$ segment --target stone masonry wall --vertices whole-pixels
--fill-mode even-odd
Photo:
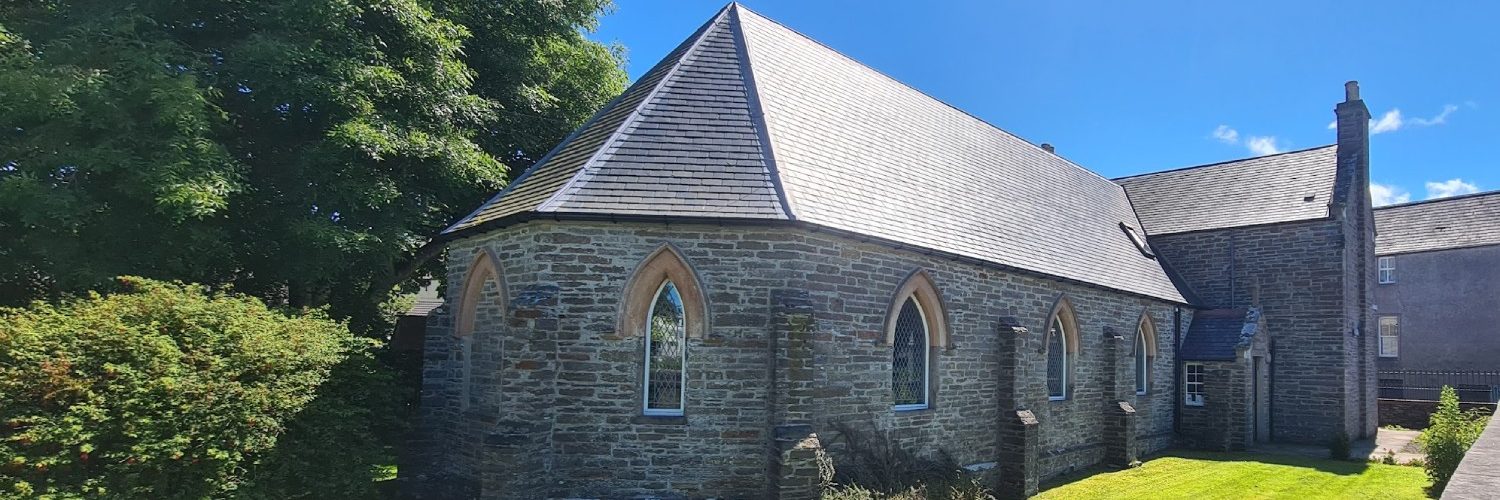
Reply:
[[[1350,313],[1345,304],[1345,260],[1342,222],[1334,219],[1153,236],[1150,244],[1186,280],[1206,305],[1215,308],[1246,307],[1255,302],[1262,307],[1272,342],[1272,439],[1322,444],[1336,432],[1346,431],[1350,420],[1347,392],[1359,389],[1349,370],[1352,326],[1345,322]]]
[[[1122,399],[1135,407],[1134,431],[1145,454],[1170,444],[1173,410],[1173,306],[1165,302],[977,266],[799,228],[555,222],[533,222],[455,242],[450,249],[449,290],[458,290],[472,256],[484,249],[496,254],[509,302],[478,326],[467,377],[458,360],[463,350],[446,329],[452,313],[440,309],[429,331],[423,397],[424,428],[433,474],[474,479],[484,496],[525,495],[560,497],[705,496],[767,497],[775,421],[789,412],[770,409],[775,297],[803,291],[816,324],[810,360],[815,379],[809,414],[815,435],[837,460],[843,447],[835,423],[880,432],[920,455],[949,454],[964,464],[996,461],[1000,416],[1026,408],[1039,420],[1039,475],[1046,477],[1097,463],[1103,454],[1106,410]],[[708,335],[688,341],[687,409],[683,418],[649,418],[640,416],[642,341],[617,332],[620,296],[633,269],[652,252],[668,242],[681,251],[700,278],[709,307]],[[935,388],[929,410],[891,411],[890,347],[882,342],[885,315],[898,285],[917,268],[928,270],[945,304],[953,345],[934,354]],[[1147,396],[1108,387],[1111,368],[1101,364],[1106,327],[1132,339],[1141,311],[1150,311],[1157,326],[1157,355]],[[1043,338],[1048,312],[1063,293],[1076,309],[1081,345],[1067,402],[1046,401]],[[1027,328],[1020,366],[1010,373],[998,368],[998,327],[1009,316]],[[1012,377],[1029,382],[1008,401],[996,399]],[[464,379],[472,381],[467,407],[462,399]]]

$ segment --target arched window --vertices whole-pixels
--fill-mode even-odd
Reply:
[[[927,379],[931,351],[928,344],[928,327],[920,306],[914,298],[907,298],[898,315],[893,346],[892,384],[896,411],[928,408],[929,385]]]
[[[1073,356],[1078,350],[1078,334],[1075,316],[1070,302],[1065,297],[1058,300],[1048,321],[1046,347],[1048,396],[1050,400],[1058,401],[1068,399],[1069,393]]]
[[[1135,387],[1137,395],[1143,395],[1147,393],[1150,386],[1150,378],[1153,362],[1156,356],[1155,338],[1156,332],[1153,321],[1149,313],[1143,313],[1139,322],[1134,347]]]
[[[896,292],[888,310],[885,341],[892,349],[892,385],[893,409],[899,411],[931,408],[934,379],[934,350],[940,347],[949,347],[944,308],[934,283],[926,271],[919,269],[910,274]]]
[[[460,407],[469,406],[472,367],[476,341],[475,330],[494,330],[502,319],[507,302],[505,285],[496,257],[486,249],[477,252],[465,275],[455,309],[453,359],[458,366],[457,374],[460,388]],[[488,323],[480,324],[480,317],[488,319]]]
[[[682,415],[684,410],[683,389],[685,380],[686,340],[685,311],[680,293],[672,281],[668,280],[661,284],[649,311],[646,340],[646,362],[643,389],[645,396],[644,412],[649,415]]]
[[[677,416],[685,414],[687,395],[686,381],[689,375],[688,354],[688,339],[703,337],[708,327],[708,311],[702,287],[697,275],[678,251],[670,245],[663,245],[641,263],[626,284],[620,311],[619,332],[622,338],[640,338],[643,345],[640,377],[643,415]]]

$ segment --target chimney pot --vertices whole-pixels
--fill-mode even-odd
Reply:
[[[1346,102],[1351,101],[1360,100],[1359,85],[1357,81],[1352,80],[1345,83]]]
[[[1054,153],[1055,155],[1055,150],[1054,146],[1049,143],[1044,143],[1039,146],[1048,153]]]

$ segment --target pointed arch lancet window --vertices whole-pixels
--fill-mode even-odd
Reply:
[[[1069,300],[1064,297],[1059,299],[1048,319],[1046,343],[1047,383],[1049,399],[1055,401],[1068,400],[1071,381],[1072,365],[1079,348],[1079,339],[1075,313]]]
[[[914,298],[907,298],[897,317],[893,342],[892,381],[895,410],[909,410],[924,409],[928,407],[929,386],[928,377],[931,352],[929,338],[929,328],[921,307]]]
[[[1048,330],[1047,359],[1047,378],[1049,399],[1056,400],[1065,399],[1068,380],[1067,334],[1060,317],[1054,315]]]
[[[1155,345],[1155,338],[1156,332],[1152,321],[1149,315],[1143,314],[1138,326],[1136,338],[1134,344],[1134,358],[1133,362],[1135,374],[1134,380],[1136,393],[1141,396],[1147,393],[1150,385],[1152,362],[1156,358]]]
[[[681,296],[675,284],[668,279],[661,284],[648,312],[646,343],[646,363],[644,374],[645,413],[649,415],[683,415],[683,389],[685,381],[686,341],[686,315]]]

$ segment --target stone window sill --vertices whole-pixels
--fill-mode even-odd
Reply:
[[[685,416],[677,415],[660,416],[656,415],[639,415],[632,418],[631,422],[634,424],[653,425],[687,425],[687,420]]]

